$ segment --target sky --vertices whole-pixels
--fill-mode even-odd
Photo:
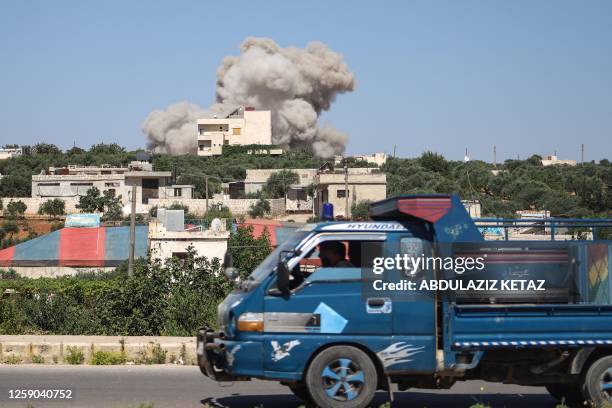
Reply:
[[[53,143],[63,148],[115,142],[134,150],[147,144],[140,126],[149,112],[185,100],[206,106],[214,101],[215,73],[224,55],[238,55],[240,43],[248,36],[270,37],[282,46],[305,46],[312,41],[321,41],[343,56],[358,80],[355,92],[341,95],[319,121],[331,124],[349,135],[348,153],[394,152],[400,157],[414,157],[429,149],[452,159],[463,159],[467,147],[470,158],[493,161],[493,146],[497,147],[497,160],[557,153],[560,158],[580,160],[581,143],[585,145],[585,160],[612,159],[612,0],[426,1],[243,1],[219,2],[197,1],[63,1],[1,0],[0,5],[0,144]]]

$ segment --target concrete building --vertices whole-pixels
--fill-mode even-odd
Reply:
[[[329,165],[321,167],[318,172],[315,178],[315,183],[317,191],[315,202],[315,211],[317,215],[321,215],[323,204],[328,202],[334,205],[334,215],[345,217],[347,213],[346,203],[348,194],[348,213],[350,217],[350,207],[355,204],[361,201],[376,201],[386,199],[386,175],[377,168],[348,168],[346,174],[344,169],[332,169]],[[345,185],[348,184],[348,192]]]
[[[271,129],[271,111],[258,111],[250,107],[240,107],[223,118],[204,118],[198,120],[198,133],[197,137],[198,151],[198,156],[208,156],[221,155],[223,146],[228,145],[251,145],[255,144],[268,145],[272,144]]]
[[[289,171],[298,174],[299,179],[298,183],[293,184],[292,187],[305,187],[314,183],[317,172],[317,169],[246,169],[246,177],[244,181],[244,190],[246,194],[255,193],[261,191],[271,175],[284,171]]]
[[[227,243],[230,233],[226,229],[225,219],[213,221],[211,227],[207,229],[203,226],[185,226],[183,210],[158,210],[157,218],[150,222],[148,232],[149,251],[152,257],[164,260],[172,257],[183,258],[187,255],[190,246],[194,249],[198,256],[204,256],[211,260],[215,258],[222,260],[227,250]]]
[[[172,175],[171,171],[153,171],[151,163],[143,162],[133,162],[127,167],[97,166],[71,166],[59,168],[51,167],[43,174],[32,176],[32,197],[49,199],[78,197],[86,194],[89,189],[96,186],[102,193],[108,191],[114,196],[121,196],[122,203],[126,204],[130,201],[132,185],[136,185],[136,200],[139,205],[148,204],[149,199],[168,198],[178,197],[192,199],[193,186],[187,185],[172,185]]]
[[[550,155],[543,157],[541,161],[542,165],[542,166],[559,165],[563,165],[576,166],[576,161],[574,160],[564,160],[560,159],[555,155]]]
[[[334,156],[334,161],[335,165],[340,165],[343,159],[351,159],[357,161],[364,161],[368,163],[373,164],[380,167],[386,163],[387,158],[387,154],[383,152],[372,153],[374,154],[348,156],[338,155]]]
[[[21,156],[23,152],[21,148],[0,148],[0,160],[3,160],[15,157],[17,157]]]
[[[466,210],[472,219],[473,218],[481,218],[481,205],[479,201],[480,200],[461,200]]]

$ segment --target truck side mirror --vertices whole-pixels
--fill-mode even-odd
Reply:
[[[277,286],[282,295],[287,296],[290,294],[290,280],[289,278],[290,274],[289,267],[286,261],[280,260],[277,266]]]

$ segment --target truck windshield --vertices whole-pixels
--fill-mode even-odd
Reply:
[[[271,252],[257,268],[253,271],[249,277],[250,281],[260,282],[267,277],[276,266],[279,260],[279,255],[284,251],[292,251],[304,238],[310,234],[310,231],[304,231],[300,230],[295,232],[291,235]]]

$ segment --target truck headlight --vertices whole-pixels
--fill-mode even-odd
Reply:
[[[264,326],[264,322],[263,313],[254,313],[248,312],[240,315],[237,321],[237,330],[247,332],[263,332]]]

